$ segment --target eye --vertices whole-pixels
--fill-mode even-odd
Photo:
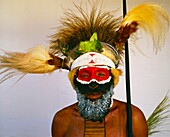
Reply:
[[[80,77],[83,78],[88,78],[89,76],[90,75],[86,72],[82,72],[84,73],[81,73]]]
[[[102,71],[97,71],[96,74],[97,77],[105,77],[106,75],[106,73]]]
[[[91,73],[85,70],[80,70],[78,73],[78,78],[82,80],[86,80],[89,79],[91,75],[90,76]]]

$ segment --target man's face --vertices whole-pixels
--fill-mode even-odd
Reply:
[[[106,66],[86,66],[84,67],[80,67],[80,69],[78,71],[76,77],[75,75],[74,83],[76,87],[77,97],[78,101],[78,105],[80,113],[83,117],[93,121],[102,121],[103,119],[108,113],[110,109],[112,94],[113,96],[113,80],[111,75],[110,74],[110,68]]]
[[[93,100],[94,99],[100,98],[102,95],[102,94],[106,92],[106,90],[110,89],[110,86],[113,84],[111,75],[110,74],[110,68],[106,66],[82,66],[84,67],[80,67],[77,73],[77,77],[76,77],[74,82],[75,82],[76,87],[78,88],[80,92],[88,98]]]

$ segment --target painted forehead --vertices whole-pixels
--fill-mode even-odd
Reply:
[[[99,53],[93,52],[89,52],[87,53],[86,53],[77,58],[73,63],[71,67],[71,71],[72,70],[77,67],[86,66],[109,66],[113,68],[115,68],[115,65],[112,60],[105,56]]]
[[[100,68],[98,69],[103,68],[109,70],[110,70],[110,67],[105,65],[101,65],[89,66],[85,65],[87,66],[83,66],[79,67],[79,70],[84,69],[88,68],[86,69],[90,68],[93,69]]]

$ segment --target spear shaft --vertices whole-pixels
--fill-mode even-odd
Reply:
[[[125,44],[125,68],[126,84],[126,90],[127,106],[127,126],[126,124],[127,128],[127,137],[132,137],[132,117],[131,102],[131,98],[130,83],[130,68],[129,63],[130,65],[129,60],[129,54],[128,41],[126,41]],[[126,0],[123,0],[123,16],[124,18],[127,12],[127,8],[126,10],[127,5],[126,4]]]

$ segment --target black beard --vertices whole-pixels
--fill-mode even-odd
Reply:
[[[77,87],[76,89],[77,93],[78,105],[79,111],[81,116],[82,116],[86,119],[93,121],[93,122],[98,121],[102,122],[105,117],[109,112],[110,111],[110,107],[112,100],[112,95],[114,94],[113,89],[113,85],[109,87],[111,88],[105,92],[107,93],[104,93],[101,97],[101,98],[93,100],[91,100],[85,97],[85,95],[81,94],[81,93]]]

